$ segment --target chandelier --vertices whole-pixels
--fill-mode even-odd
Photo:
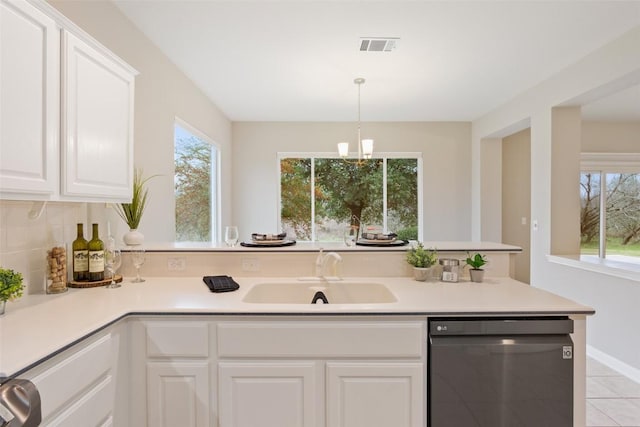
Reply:
[[[357,130],[358,160],[359,163],[362,159],[371,159],[373,154],[373,146],[374,142],[373,139],[361,139],[361,110],[360,93],[361,85],[365,83],[365,78],[357,78],[353,81],[358,87],[358,107]],[[338,153],[341,158],[346,159],[349,155],[349,142],[338,142]]]

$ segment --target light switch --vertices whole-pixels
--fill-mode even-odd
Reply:
[[[521,224],[523,225],[527,225],[527,219],[526,217],[522,217],[521,220]]]

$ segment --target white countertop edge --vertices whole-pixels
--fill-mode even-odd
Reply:
[[[579,255],[566,256],[552,255],[546,255],[547,261],[557,264],[602,274],[615,277],[633,281],[640,282],[640,265],[636,265],[618,262],[605,259],[599,259],[595,257],[587,259],[581,259]]]
[[[400,246],[379,247],[373,246],[358,246],[347,247],[343,242],[298,242],[294,245],[282,247],[245,247],[238,245],[231,247],[225,245],[208,242],[170,243],[145,243],[144,248],[150,252],[274,252],[316,252],[321,249],[340,252],[387,251],[405,251],[415,245],[416,241],[410,241],[408,245]],[[523,252],[521,247],[493,242],[449,241],[424,241],[423,245],[427,248],[433,248],[440,252],[495,252],[518,253]],[[122,249],[126,251],[127,247]]]
[[[152,278],[141,284],[127,284],[117,289],[94,288],[86,289],[72,289],[61,295],[29,295],[8,306],[6,315],[0,317],[0,378],[17,375],[113,323],[128,316],[154,315],[265,316],[366,316],[373,315],[436,316],[463,316],[588,315],[593,313],[593,309],[579,304],[541,289],[535,288],[509,278],[489,278],[482,284],[469,283],[418,282],[406,277],[386,278],[348,278],[354,280],[382,281],[396,296],[398,302],[381,304],[336,304],[322,305],[300,304],[255,304],[243,302],[243,298],[255,284],[278,281],[295,281],[297,278],[235,278],[242,287],[236,292],[217,294],[210,293],[200,277],[183,278]]]

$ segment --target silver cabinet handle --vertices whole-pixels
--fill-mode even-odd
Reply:
[[[6,416],[0,416],[0,426],[5,427],[38,427],[41,421],[41,402],[39,393],[35,385],[30,381],[22,379],[12,379],[0,385],[0,404],[6,411],[2,411]],[[5,414],[7,410],[9,414]]]

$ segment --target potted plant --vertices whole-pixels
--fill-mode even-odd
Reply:
[[[413,247],[407,252],[406,259],[409,264],[413,266],[415,280],[420,281],[426,281],[430,276],[432,267],[438,260],[436,249],[426,249],[421,242],[417,242],[417,245]]]
[[[0,315],[4,314],[6,303],[7,301],[11,301],[22,296],[24,287],[23,284],[23,278],[21,273],[17,273],[10,269],[0,268]]]
[[[467,252],[466,264],[470,266],[470,273],[471,281],[473,282],[482,283],[484,276],[484,270],[481,268],[488,262],[485,256],[477,252],[473,257]]]
[[[124,244],[132,246],[143,244],[144,236],[138,230],[139,225],[147,203],[148,195],[148,191],[145,187],[146,182],[154,176],[143,178],[141,170],[137,169],[134,171],[133,190],[131,203],[121,203],[115,205],[115,209],[118,214],[129,227],[130,231],[123,236]]]

